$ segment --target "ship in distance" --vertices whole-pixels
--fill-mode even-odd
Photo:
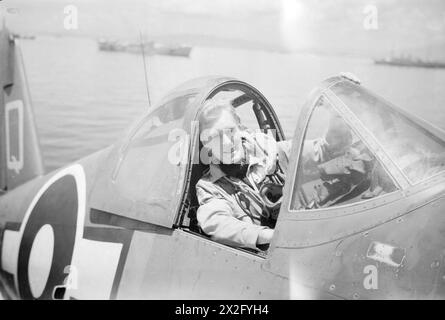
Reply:
[[[406,67],[429,68],[435,69],[438,68],[445,68],[445,61],[430,60],[428,59],[415,58],[409,55],[393,56],[392,55],[387,57],[379,59],[375,59],[374,62],[376,64],[382,65],[397,66]]]
[[[189,57],[192,47],[187,45],[175,44],[168,44],[154,41],[134,42],[130,42],[114,40],[100,39],[97,41],[99,50],[103,51],[120,52],[124,52],[140,54],[143,53],[147,55],[165,55],[185,57]]]

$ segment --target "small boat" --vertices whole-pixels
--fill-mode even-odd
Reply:
[[[445,62],[427,60],[423,60],[418,58],[405,57],[389,57],[381,59],[375,59],[374,62],[375,64],[395,66],[411,67],[428,68],[445,68]]]
[[[20,39],[31,40],[35,40],[35,35],[27,34],[22,34],[14,33],[12,34],[14,38]]]
[[[145,55],[165,55],[176,56],[189,57],[192,47],[184,45],[175,45],[165,44],[157,42],[151,41],[142,43],[135,43],[121,42],[114,40],[99,40],[98,43],[99,50],[104,51],[127,52],[141,54],[143,49]]]

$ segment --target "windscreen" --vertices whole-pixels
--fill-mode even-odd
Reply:
[[[399,112],[397,111],[384,101],[368,92],[362,88],[349,83],[340,83],[331,88],[337,95],[358,118],[363,124],[376,138],[383,147],[387,153],[400,168],[413,184],[414,183],[421,181],[441,172],[445,169],[445,142]]]
[[[317,102],[309,120],[300,154],[298,168],[296,174],[296,181],[291,204],[291,210],[309,210],[340,205],[346,205],[370,199],[395,191],[397,188],[386,171],[374,155],[323,95]]]

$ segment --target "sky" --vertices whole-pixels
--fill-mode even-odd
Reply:
[[[148,37],[169,37],[175,39],[181,38],[197,44],[218,45],[230,43],[235,46],[251,46],[256,44],[271,49],[290,51],[306,51],[326,54],[381,55],[391,53],[408,53],[436,58],[445,55],[445,0],[259,0],[69,0],[4,0],[0,2],[9,27],[17,32],[27,34],[51,34],[75,36],[130,38],[136,38],[140,30]],[[64,30],[64,8],[68,5],[77,6],[78,30]],[[365,28],[365,20],[370,17],[370,7],[377,10],[372,12],[373,28]]]

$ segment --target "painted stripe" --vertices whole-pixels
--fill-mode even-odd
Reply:
[[[118,243],[104,242],[85,239],[81,239],[75,248],[71,266],[75,270],[70,275],[74,274],[76,279],[71,278],[66,297],[78,299],[109,299],[120,257],[123,244]]]
[[[128,253],[132,242],[134,231],[126,229],[104,228],[99,228],[87,227],[84,231],[84,238],[90,240],[101,242],[106,242],[119,244],[123,244],[121,251],[119,260],[112,287],[111,293],[108,299],[116,299],[125,265],[126,265]]]
[[[18,254],[19,250],[20,240],[20,234],[18,231],[4,230],[3,236],[3,240],[1,260],[2,264],[1,266],[3,270],[11,274],[15,274],[17,269]]]

